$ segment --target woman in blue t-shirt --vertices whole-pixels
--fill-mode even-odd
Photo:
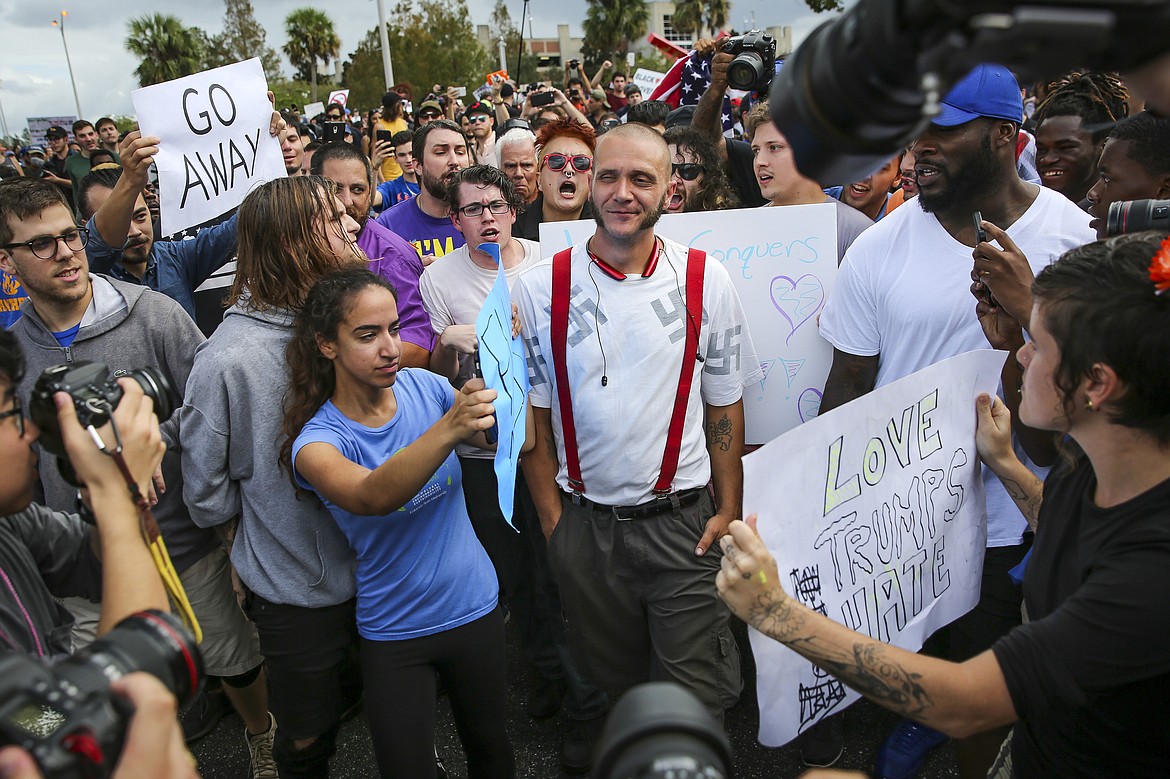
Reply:
[[[442,676],[468,762],[468,777],[512,777],[515,763],[506,729],[504,629],[494,571],[467,518],[455,445],[464,440],[484,446],[483,432],[492,426],[494,393],[476,378],[455,392],[445,379],[422,369],[399,369],[399,318],[393,286],[368,270],[344,270],[327,277],[313,287],[297,319],[287,354],[294,381],[286,398],[285,430],[289,438],[282,453],[299,489],[310,489],[322,499],[357,554],[357,613],[366,704],[380,775],[411,778],[435,776],[433,738],[437,673]]]

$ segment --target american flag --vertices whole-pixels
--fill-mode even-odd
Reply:
[[[663,100],[674,108],[683,105],[695,105],[709,86],[711,76],[710,72],[711,58],[693,50],[686,56],[678,59],[648,98],[652,100]],[[732,109],[730,100],[726,95],[723,100],[722,115],[722,129],[726,133],[733,128]]]

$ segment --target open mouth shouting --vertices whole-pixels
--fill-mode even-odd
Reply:
[[[927,164],[920,163],[915,166],[915,177],[919,188],[929,188],[941,174],[940,168]]]
[[[674,213],[683,211],[685,205],[686,199],[681,189],[676,189],[669,199],[665,210],[668,212]]]

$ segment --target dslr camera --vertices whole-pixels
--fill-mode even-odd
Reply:
[[[59,473],[72,485],[81,486],[67,458],[58,422],[53,396],[56,392],[65,392],[72,398],[81,426],[99,428],[108,422],[124,394],[116,379],[122,377],[132,378],[153,402],[155,413],[161,423],[170,417],[178,403],[175,391],[164,374],[151,368],[144,368],[127,371],[110,372],[106,364],[98,362],[79,361],[54,366],[45,370],[38,379],[32,391],[29,403],[30,416],[41,431],[39,441],[46,451],[57,456]]]
[[[1110,204],[1106,224],[1106,235],[1110,237],[1126,233],[1133,233],[1151,230],[1170,233],[1170,200],[1142,199],[1130,201],[1118,201]]]
[[[568,63],[568,67],[573,70],[578,69],[580,62],[576,59],[571,59]]]
[[[192,701],[203,679],[203,662],[198,647],[177,618],[152,609],[129,616],[106,635],[79,652],[51,665],[21,653],[0,653],[0,746],[17,745],[31,754],[47,779],[101,779],[112,774],[121,753],[133,707],[109,691],[110,682],[135,671],[146,671],[160,679],[182,704]]]
[[[723,44],[723,51],[735,57],[728,67],[728,85],[734,90],[761,92],[766,91],[775,73],[777,45],[773,35],[757,30],[753,30],[747,33],[730,38]]]

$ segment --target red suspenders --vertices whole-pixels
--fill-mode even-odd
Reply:
[[[686,306],[688,321],[685,325],[685,339],[677,392],[669,426],[659,476],[653,491],[657,495],[670,494],[681,449],[682,432],[693,376],[694,366],[699,350],[699,331],[701,326],[705,253],[693,248],[688,251],[686,275]],[[569,486],[574,493],[584,493],[585,487],[581,473],[566,361],[569,303],[571,287],[571,249],[565,249],[553,257],[552,276],[550,337],[564,441]]]

